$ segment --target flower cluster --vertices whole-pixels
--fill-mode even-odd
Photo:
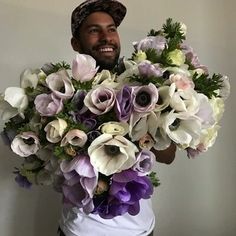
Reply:
[[[140,41],[134,43],[135,50],[131,59],[122,61],[124,69],[121,73],[115,71],[101,70],[96,66],[96,61],[89,55],[77,54],[71,68],[67,63],[46,64],[40,69],[27,69],[22,73],[20,87],[8,87],[0,98],[0,117],[6,121],[3,134],[10,144],[12,151],[22,158],[22,166],[16,169],[16,180],[22,187],[28,187],[34,184],[51,185],[57,190],[63,193],[64,204],[75,206],[82,209],[86,213],[98,214],[103,218],[110,218],[127,213],[134,215],[139,214],[139,200],[150,198],[153,192],[153,188],[158,182],[152,169],[155,161],[153,150],[163,150],[167,148],[173,143],[181,149],[186,150],[189,157],[193,157],[202,152],[206,151],[215,141],[219,127],[219,122],[224,110],[224,101],[229,94],[229,83],[227,77],[215,74],[210,77],[206,66],[201,65],[198,58],[193,49],[184,43],[186,28],[183,24],[168,19],[160,31],[151,30],[147,37]]]

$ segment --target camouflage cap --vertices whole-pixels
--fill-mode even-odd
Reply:
[[[126,7],[121,3],[115,0],[88,0],[86,1],[85,1],[73,10],[71,17],[71,27],[72,35],[74,36],[76,31],[77,31],[80,26],[87,16],[94,12],[101,11],[108,13],[113,19],[115,23],[116,26],[118,27],[124,18],[126,14]]]

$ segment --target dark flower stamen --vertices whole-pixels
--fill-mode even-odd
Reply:
[[[120,154],[120,150],[118,146],[112,145],[105,145],[105,151],[107,155],[112,156],[118,156],[116,155]]]
[[[169,126],[169,128],[171,131],[177,130],[180,124],[180,119],[176,118],[178,119],[174,119],[176,120]]]
[[[137,104],[143,107],[148,106],[146,105],[150,104],[151,100],[151,97],[149,93],[145,91],[141,91],[141,92],[137,94],[135,101]]]
[[[34,139],[30,137],[29,139],[23,139],[24,143],[28,145],[32,145],[36,142],[35,141]]]

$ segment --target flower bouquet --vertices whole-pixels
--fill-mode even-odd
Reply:
[[[191,47],[185,44],[186,25],[168,19],[159,31],[151,30],[147,37],[140,41],[134,43],[134,52],[131,58],[122,62],[115,71],[99,70],[94,59],[90,55],[77,54],[71,66],[64,62],[55,64],[46,64],[40,69],[27,69],[21,74],[20,87],[8,87],[0,97],[0,114],[2,119],[6,121],[3,136],[9,141],[12,151],[22,158],[22,165],[15,169],[16,179],[20,186],[29,187],[33,184],[40,185],[51,185],[58,191],[62,192],[64,204],[80,208],[87,214],[96,214],[105,219],[128,213],[132,215],[139,214],[139,199],[149,199],[153,193],[153,186],[158,186],[159,182],[155,174],[152,170],[155,160],[154,150],[165,150],[173,143],[181,149],[186,151],[189,157],[193,157],[202,152],[206,151],[215,141],[219,127],[219,122],[224,110],[224,101],[229,93],[229,85],[228,78],[217,73],[210,77],[206,66],[201,65],[197,56]]]

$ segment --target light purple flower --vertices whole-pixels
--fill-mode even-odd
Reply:
[[[141,76],[148,77],[154,76],[155,77],[161,77],[163,74],[163,72],[160,66],[158,65],[160,64],[151,64],[151,62],[146,60],[146,61],[141,62],[138,66],[139,72]]]
[[[98,69],[98,67],[96,67],[96,62],[94,58],[89,55],[83,54],[78,54],[80,53],[76,54],[76,58],[73,60],[72,67],[72,74],[74,79],[78,81],[83,82],[90,81],[95,75]]]
[[[142,176],[145,175],[149,174],[151,171],[155,161],[155,157],[154,153],[148,150],[143,150],[138,154],[137,158],[137,162],[133,167],[132,169],[136,171],[137,171],[138,175]]]
[[[75,89],[74,88],[71,80],[66,70],[60,70],[60,71],[50,74],[46,79],[46,81],[47,85],[52,92],[58,97],[62,99],[67,99],[71,98],[74,94]]]
[[[99,115],[104,114],[111,110],[113,108],[115,101],[115,93],[113,89],[111,88],[106,87],[102,86],[98,86],[90,91],[86,96],[84,100],[84,103],[92,113]]]
[[[185,44],[184,43],[181,47],[181,48],[185,55],[186,59],[187,62],[191,64],[194,68],[195,69],[202,69],[206,75],[207,73],[208,75],[208,70],[206,66],[200,64],[200,61],[197,55],[194,51],[193,48]]]
[[[94,207],[92,199],[97,185],[98,179],[98,173],[93,167],[90,162],[88,155],[81,155],[74,158],[70,161],[63,161],[60,166],[62,171],[65,178],[65,181],[62,186],[62,190],[64,199],[64,203],[80,208],[83,208],[84,212],[88,214],[92,211]]]
[[[139,50],[146,51],[148,49],[155,49],[159,56],[164,49],[166,45],[166,41],[165,37],[161,36],[149,36],[139,42],[132,43],[137,51]]]
[[[36,110],[40,113],[41,116],[53,116],[59,113],[63,108],[63,104],[62,99],[61,99],[57,97],[52,93],[53,94],[41,94],[36,97],[34,102]]]
[[[139,86],[134,87],[134,93],[133,91],[134,97],[134,102],[133,100],[134,109],[135,111],[140,112],[149,112],[153,110],[158,100],[159,95],[158,94],[158,90],[154,84],[150,83],[149,85]]]
[[[116,115],[119,121],[123,121],[124,122],[129,120],[131,113],[133,109],[133,101],[132,88],[128,86],[124,86],[116,95],[116,100],[115,109]]]

